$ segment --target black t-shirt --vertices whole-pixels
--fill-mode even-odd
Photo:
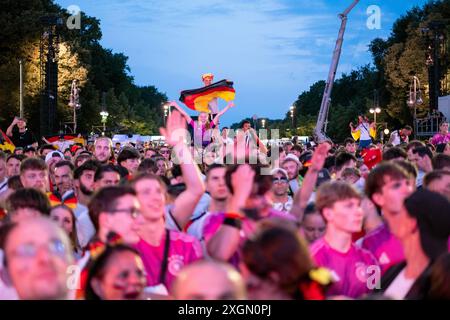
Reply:
[[[13,130],[13,135],[11,139],[15,146],[24,148],[36,142],[38,142],[37,141],[33,133],[28,129],[26,129],[26,131],[22,133],[21,134],[16,126]]]

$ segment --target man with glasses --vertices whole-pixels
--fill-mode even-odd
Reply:
[[[137,228],[140,216],[140,206],[135,192],[132,188],[124,186],[109,186],[98,191],[91,200],[89,207],[89,215],[97,231],[97,239],[105,244],[108,233],[113,232],[122,237],[124,242],[129,245],[139,242],[139,237],[137,233]]]
[[[5,266],[13,286],[16,289],[19,299],[28,300],[61,300],[70,298],[70,290],[67,284],[68,280],[67,269],[74,263],[74,259],[71,245],[67,235],[57,224],[47,218],[39,217],[20,222],[9,229],[5,238],[4,246],[5,252]]]
[[[285,169],[277,168],[272,171],[272,194],[273,208],[278,211],[290,212],[292,207],[293,199],[288,195],[289,187],[288,178],[288,174]]]
[[[169,147],[165,145],[163,145],[159,150],[159,154],[164,157],[168,162],[170,159],[171,152]]]

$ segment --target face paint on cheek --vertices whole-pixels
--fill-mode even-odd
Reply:
[[[113,288],[116,290],[124,291],[126,288],[127,287],[125,283],[121,283],[117,281],[113,284]]]

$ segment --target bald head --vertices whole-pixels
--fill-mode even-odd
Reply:
[[[5,252],[5,263],[13,285],[17,291],[20,299],[34,300],[63,299],[67,298],[69,291],[67,284],[67,268],[74,262],[73,255],[69,239],[63,230],[59,228],[57,224],[47,218],[40,217],[36,218],[31,218],[20,222],[11,229],[7,235],[4,248]]]
[[[246,299],[246,291],[245,284],[240,274],[234,268],[227,264],[208,260],[201,260],[187,266],[182,269],[177,278],[173,286],[173,294],[176,300],[242,300]]]

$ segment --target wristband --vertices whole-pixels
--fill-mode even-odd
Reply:
[[[241,220],[237,218],[226,217],[223,222],[224,225],[230,226],[236,228],[240,230],[242,227],[242,220]]]
[[[242,220],[243,218],[242,214],[241,214],[237,212],[228,212],[226,213],[225,214],[225,218],[229,218]]]

